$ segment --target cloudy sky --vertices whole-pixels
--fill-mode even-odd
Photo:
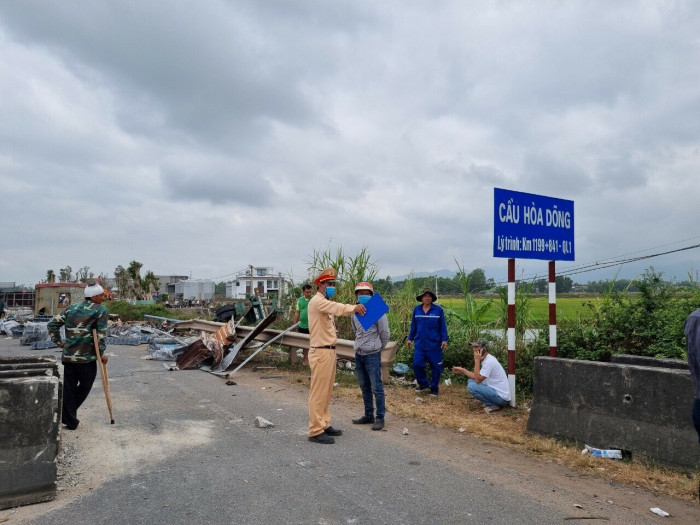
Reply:
[[[274,267],[301,280],[313,251],[342,247],[350,255],[367,246],[383,276],[464,267],[485,269],[488,277],[505,280],[506,260],[493,257],[493,187],[574,200],[576,261],[557,264],[562,272],[597,262],[654,254],[699,244],[700,108],[700,2],[484,1],[182,1],[6,1],[0,2],[0,280],[32,284],[67,265],[112,275],[115,267],[135,259],[157,274],[183,274],[219,280],[250,265]],[[681,279],[700,268],[700,248],[571,277],[577,282],[619,276],[632,277],[649,265]],[[518,276],[546,275],[546,261],[517,260]]]

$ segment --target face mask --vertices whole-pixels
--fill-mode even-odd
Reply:
[[[330,286],[325,288],[325,294],[328,299],[332,298],[335,294],[335,287],[332,287]]]
[[[365,305],[371,298],[371,296],[365,295],[359,295],[357,299],[360,304]]]

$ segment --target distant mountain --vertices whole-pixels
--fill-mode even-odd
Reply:
[[[456,272],[451,270],[445,269],[435,270],[437,271],[427,272],[413,272],[413,278],[433,277],[450,278],[455,278]],[[406,275],[395,276],[391,276],[391,277],[393,283],[404,281],[408,278],[410,274],[404,274]]]

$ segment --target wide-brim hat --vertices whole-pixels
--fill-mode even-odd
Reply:
[[[362,281],[364,282],[359,282],[356,286],[354,291],[356,295],[359,291],[364,290],[369,291],[372,295],[374,294],[374,290],[372,285],[368,282]]]
[[[325,281],[336,280],[337,272],[335,268],[330,267],[325,269],[314,279],[314,284],[318,285]]]
[[[426,287],[416,296],[416,300],[420,302],[425,294],[430,294],[431,297],[433,302],[437,301],[437,297],[429,287]]]

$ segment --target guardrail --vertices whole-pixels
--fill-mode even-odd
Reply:
[[[309,335],[296,332],[290,332],[281,337],[278,344],[290,347],[290,362],[295,363],[297,358],[296,348],[309,349]],[[389,379],[389,371],[393,365],[398,346],[396,342],[392,341],[381,352],[382,380],[386,383]],[[213,321],[193,320],[176,323],[175,329],[190,329],[214,332],[225,324]],[[352,340],[338,339],[336,346],[336,353],[338,357],[354,360],[355,354]],[[282,330],[266,329],[255,337],[255,341],[266,342],[281,334]],[[256,327],[248,326],[237,326],[236,331],[236,340],[242,339]]]

